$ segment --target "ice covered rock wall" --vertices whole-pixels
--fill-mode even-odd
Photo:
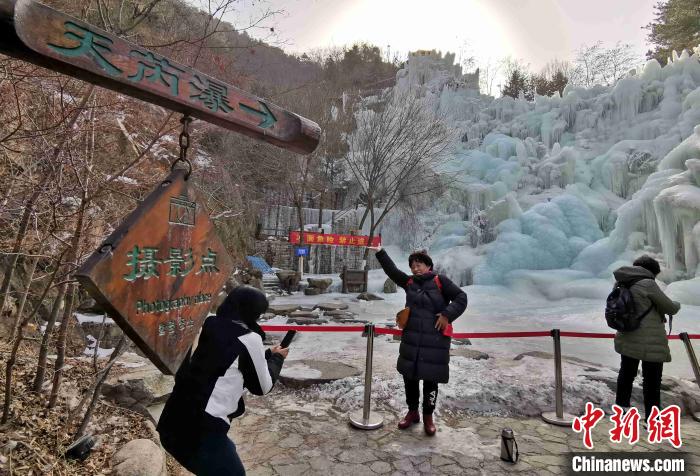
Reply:
[[[664,67],[652,59],[638,72],[609,87],[582,88],[567,86],[562,96],[538,97],[531,103],[523,99],[471,97],[445,88],[428,93],[437,109],[444,111],[463,132],[461,145],[443,172],[449,191],[417,219],[431,222],[423,230],[431,250],[459,262],[455,255],[464,255],[476,283],[504,283],[514,270],[569,268],[590,277],[609,277],[612,269],[646,251],[663,259],[671,279],[679,280],[697,277],[700,258],[700,180],[700,55],[683,52]],[[402,230],[386,230],[387,239]],[[487,227],[475,234],[484,222]]]

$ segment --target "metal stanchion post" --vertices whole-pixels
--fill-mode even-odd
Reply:
[[[571,426],[575,416],[564,413],[563,404],[563,392],[562,369],[561,354],[560,329],[553,329],[551,333],[554,343],[555,380],[555,412],[543,412],[542,417],[545,422],[560,426]]]
[[[691,340],[687,332],[679,333],[680,340],[681,339],[685,345],[686,349],[695,378],[697,384],[700,388],[700,367],[692,345]],[[692,416],[696,421],[700,421],[700,412],[694,408],[690,410]]]
[[[366,364],[364,390],[364,402],[362,410],[358,410],[350,413],[349,419],[351,424],[357,428],[368,430],[377,429],[383,425],[383,417],[377,414],[371,415],[370,410],[371,400],[372,370],[373,350],[374,324],[368,324],[365,328],[365,332],[367,339]]]

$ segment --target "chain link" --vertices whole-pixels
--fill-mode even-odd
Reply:
[[[188,171],[185,176],[185,180],[188,179],[192,171],[192,165],[190,161],[187,157],[187,153],[190,143],[189,126],[192,120],[189,116],[185,114],[180,121],[182,125],[182,130],[179,136],[179,140],[180,154],[178,159],[173,162],[172,167],[174,169],[178,162],[183,162],[188,166]]]

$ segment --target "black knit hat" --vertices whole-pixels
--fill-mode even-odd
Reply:
[[[217,317],[222,317],[243,322],[248,328],[261,335],[264,340],[265,337],[264,333],[256,321],[258,320],[261,314],[267,310],[269,303],[264,293],[254,287],[246,286],[240,286],[233,289],[218,308],[216,312]]]
[[[642,255],[636,259],[633,263],[634,266],[638,266],[646,269],[651,272],[655,276],[659,274],[661,270],[659,262],[653,258],[647,255]]]
[[[429,255],[428,255],[426,250],[421,250],[413,253],[409,256],[408,260],[409,266],[415,261],[422,263],[429,267],[432,271],[433,266],[433,262]]]

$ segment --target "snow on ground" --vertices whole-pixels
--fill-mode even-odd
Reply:
[[[77,312],[73,313],[80,324],[87,323],[96,323],[101,324],[103,321],[104,315],[100,314],[84,314]],[[105,325],[110,325],[115,323],[111,318],[107,317],[105,319]]]
[[[487,352],[491,358],[484,360],[473,360],[458,356],[452,356],[450,384],[440,386],[439,411],[446,412],[456,411],[489,414],[537,415],[544,409],[552,409],[554,404],[554,365],[552,360],[527,356],[518,360],[512,360],[519,354],[532,351],[553,352],[552,338],[472,339],[472,345],[465,348]],[[469,296],[469,308],[455,323],[455,332],[534,331],[558,328],[563,330],[610,333],[602,314],[604,299],[566,298],[554,301],[536,293],[513,290],[503,286],[469,286],[463,288]],[[612,339],[584,339],[562,338],[562,354],[589,362],[563,361],[564,399],[566,411],[580,411],[587,400],[609,407],[615,399],[613,390],[619,364],[619,355],[615,354]],[[290,347],[289,360],[315,359],[341,362],[364,370],[366,341],[359,333],[310,333],[300,332]],[[320,296],[305,296],[297,294],[276,298],[274,304],[295,303],[306,306],[338,300],[346,302],[359,317],[379,325],[392,322],[397,311],[402,308],[405,295],[401,290],[394,294],[383,294],[376,289],[383,283],[380,270],[370,273],[370,290],[383,297],[384,301],[357,301],[354,294],[332,293]],[[395,369],[399,343],[390,336],[375,337],[373,368],[373,402],[381,408],[402,408],[404,404],[403,382]],[[325,401],[344,411],[360,408],[362,404],[364,375],[295,391],[290,398],[306,402]],[[684,347],[680,341],[670,341],[673,361],[664,367],[664,374],[689,392],[699,395]],[[683,332],[700,333],[700,306],[685,306],[674,321],[673,333]],[[279,325],[287,320],[282,316],[266,322]]]
[[[86,335],[86,337],[89,341],[88,346],[84,349],[83,354],[84,355],[92,357],[95,352],[95,347],[97,339],[91,335]],[[109,357],[112,353],[114,349],[112,348],[107,349],[99,347],[97,350],[97,354],[98,358]]]

